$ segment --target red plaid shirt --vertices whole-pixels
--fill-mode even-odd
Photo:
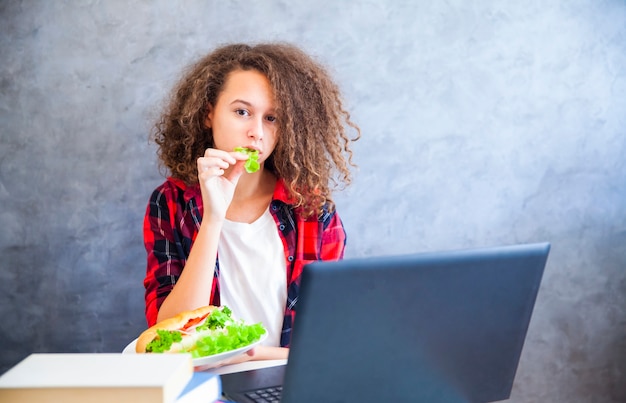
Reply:
[[[199,185],[187,186],[180,180],[169,178],[152,193],[146,212],[144,223],[144,241],[147,253],[147,272],[144,282],[145,289],[146,317],[149,327],[156,323],[159,308],[176,283],[184,267],[202,220],[203,207]],[[341,220],[335,212],[329,213],[326,209],[320,218],[303,219],[298,209],[294,209],[283,181],[278,180],[270,206],[270,211],[276,222],[278,232],[283,243],[286,261],[287,297],[280,346],[289,347],[292,328],[296,312],[302,270],[305,264],[318,260],[338,260],[343,258],[346,236]],[[219,278],[220,262],[216,261],[210,299],[207,303],[213,305],[220,306]]]

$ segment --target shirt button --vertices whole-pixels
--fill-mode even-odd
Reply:
[[[284,224],[280,224],[279,228],[282,232],[285,228],[285,225]]]
[[[288,259],[291,263],[294,259],[294,257],[292,256],[288,256]]]

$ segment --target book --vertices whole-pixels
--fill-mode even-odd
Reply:
[[[177,399],[175,403],[206,403],[219,401],[217,400],[221,398],[221,379],[219,375],[208,372],[203,372],[199,371],[194,373],[191,379],[186,386]]]
[[[87,402],[98,403],[102,402],[163,403],[174,403],[194,375],[192,360],[190,354],[142,354],[72,353],[66,354],[57,353],[53,354],[31,354],[0,377],[0,402],[44,403],[49,402],[80,403]]]

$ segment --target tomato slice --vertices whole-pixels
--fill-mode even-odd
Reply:
[[[181,330],[185,331],[194,326],[202,322],[207,316],[208,318],[209,313],[208,313],[205,315],[200,317],[194,318],[189,319],[187,323],[183,326]]]

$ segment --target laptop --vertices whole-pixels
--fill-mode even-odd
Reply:
[[[479,403],[505,400],[509,398],[550,247],[549,243],[528,244],[393,256],[350,259],[328,262],[316,262],[306,265],[303,273],[289,357],[287,365],[221,375],[224,396],[234,402],[254,402],[249,396],[262,396],[268,402],[273,392],[280,394],[282,403],[333,402],[466,402]],[[268,388],[272,393],[254,391]]]

